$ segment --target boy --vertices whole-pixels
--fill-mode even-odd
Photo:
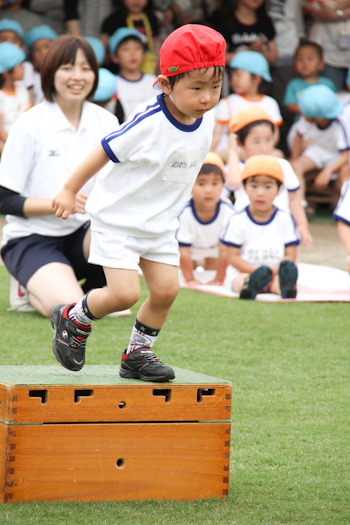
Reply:
[[[238,147],[246,159],[261,154],[273,155],[274,149],[274,124],[268,113],[261,108],[255,106],[251,106],[237,112],[230,122],[229,164],[228,177],[233,185],[229,188],[234,191],[235,201],[235,209],[238,211],[246,207],[249,203],[248,197],[240,178],[240,174],[244,164],[239,161]],[[285,159],[277,158],[283,172],[284,183],[274,203],[279,208],[291,213],[297,225],[299,235],[308,246],[312,245],[313,240],[309,230],[308,220],[301,202],[299,180],[289,162]]]
[[[280,165],[274,156],[258,155],[249,158],[245,164],[241,177],[250,201],[249,206],[232,216],[221,240],[227,247],[227,255],[229,264],[235,268],[232,289],[239,294],[241,299],[255,299],[257,293],[265,290],[271,293],[281,295],[283,299],[296,297],[297,268],[295,264],[296,256],[296,247],[300,242],[292,217],[287,213],[275,207],[273,203],[283,182],[283,172]]]
[[[344,182],[341,192],[341,195],[338,203],[334,211],[333,216],[337,223],[337,228],[339,237],[346,251],[347,255],[347,270],[350,275],[350,178]]]
[[[221,197],[225,181],[225,168],[222,160],[216,153],[210,152],[206,157],[197,178],[192,191],[192,198],[179,216],[179,227],[177,234],[180,252],[180,267],[187,286],[195,286],[200,283],[195,280],[193,271],[197,266],[201,266],[206,270],[216,270],[216,275],[213,281],[206,284],[222,285],[226,275],[227,260],[224,245],[220,244],[219,240],[225,229],[229,218],[234,212],[234,208],[230,200]]]
[[[219,153],[226,162],[227,158],[227,145],[228,133],[227,126],[231,118],[239,110],[253,105],[263,108],[270,116],[275,124],[275,144],[277,144],[279,137],[278,128],[283,121],[278,104],[275,99],[260,92],[262,81],[271,82],[272,80],[269,69],[269,64],[265,58],[261,53],[253,51],[240,51],[234,56],[229,65],[230,71],[230,85],[233,93],[226,98],[222,99],[215,110],[216,122],[211,150]]]
[[[86,208],[91,217],[92,237],[89,260],[103,265],[108,287],[92,291],[75,305],[57,305],[52,309],[51,321],[55,331],[53,350],[58,361],[69,370],[80,370],[84,364],[86,340],[91,331],[91,321],[103,317],[111,312],[126,309],[135,304],[140,296],[138,269],[140,265],[150,294],[139,310],[127,350],[123,352],[120,373],[122,377],[153,381],[168,381],[175,377],[174,370],[157,359],[151,348],[156,339],[179,289],[178,272],[179,255],[175,232],[178,226],[177,216],[188,200],[199,170],[209,149],[214,124],[211,110],[219,101],[225,58],[226,43],[221,35],[207,26],[183,25],[168,36],[160,50],[160,74],[157,81],[163,93],[138,108],[138,113],[118,129],[102,140],[102,145],[95,149],[77,168],[53,201],[53,207],[57,215],[66,219],[74,208],[76,195],[80,187],[112,159],[116,166],[98,175]]]
[[[41,79],[40,70],[48,50],[51,44],[57,37],[57,35],[51,27],[47,25],[42,25],[32,28],[25,36],[25,42],[34,71],[33,84],[33,98],[34,106],[43,100],[43,94],[41,86]]]
[[[323,50],[321,46],[314,42],[306,40],[302,40],[295,52],[294,63],[294,69],[298,76],[290,81],[287,85],[283,103],[289,111],[296,115],[300,115],[298,103],[298,97],[303,90],[312,85],[326,85],[335,92],[336,90],[333,82],[326,77],[319,75],[324,68],[323,55]]]
[[[291,154],[291,163],[300,181],[303,201],[305,206],[307,206],[305,198],[305,181],[304,177],[307,172],[314,170],[320,170],[314,181],[313,185],[320,189],[327,187],[333,174],[337,174],[336,184],[340,191],[343,182],[350,176],[349,163],[349,152],[350,144],[349,129],[350,107],[342,104],[337,98],[335,94],[329,87],[321,85],[307,87],[301,94],[298,102],[300,113],[304,116],[296,123],[296,133]]]
[[[23,80],[24,69],[23,64],[25,58],[25,54],[23,50],[17,46],[8,42],[4,42],[0,44],[0,156],[7,139],[8,133],[11,127],[20,115],[32,106],[28,90],[19,82]]]
[[[138,30],[124,27],[116,30],[110,38],[109,45],[112,62],[118,66],[118,72],[116,76],[116,81],[118,85],[118,97],[124,112],[125,119],[127,119],[138,105],[148,100],[154,96],[153,84],[158,80],[154,75],[142,72],[142,66],[145,55],[145,49],[142,35]]]

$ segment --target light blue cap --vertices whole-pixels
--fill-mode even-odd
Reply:
[[[4,18],[0,20],[0,32],[3,31],[12,31],[16,33],[23,41],[24,38],[24,34],[23,29],[20,23],[16,21],[11,19]]]
[[[116,50],[122,41],[127,38],[130,37],[138,38],[142,44],[145,44],[145,38],[140,32],[135,29],[125,27],[121,27],[114,32],[109,41],[109,45],[110,53],[114,54]]]
[[[19,64],[23,62],[26,57],[24,52],[21,48],[16,45],[12,44],[8,42],[0,43],[0,74],[4,73],[5,71],[9,71]]]
[[[25,36],[25,42],[27,49],[31,49],[32,44],[41,39],[45,39],[53,41],[58,37],[57,33],[48,25],[40,25],[34,27],[27,32]]]
[[[338,99],[332,89],[324,85],[315,85],[306,88],[301,94],[297,101],[301,113],[306,117],[312,119],[316,118],[333,119],[343,112],[344,106]]]
[[[117,85],[116,76],[108,70],[104,68],[100,68],[98,74],[98,85],[93,98],[94,102],[106,102],[110,100],[113,96],[117,90]]]
[[[270,74],[268,61],[266,59],[262,54],[256,51],[244,51],[246,50],[237,52],[229,64],[229,68],[232,69],[236,68],[248,71],[253,74],[261,76],[264,80],[268,82],[273,82]]]
[[[92,47],[98,63],[100,65],[102,65],[104,61],[105,57],[105,47],[101,40],[99,38],[90,36],[83,37],[91,46]]]

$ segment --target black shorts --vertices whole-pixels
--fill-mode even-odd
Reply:
[[[90,224],[88,221],[80,228],[71,234],[63,237],[52,237],[35,234],[24,237],[12,239],[1,249],[1,256],[6,267],[11,275],[13,275],[22,285],[26,287],[28,281],[38,269],[48,264],[56,262],[62,263],[71,266],[78,280],[90,278],[97,282],[91,288],[105,286],[105,280],[102,268],[99,266],[89,264],[84,256],[83,249],[83,242]]]

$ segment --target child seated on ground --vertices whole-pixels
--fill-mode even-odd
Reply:
[[[17,46],[25,52],[26,52],[26,48],[24,42],[24,32],[22,27],[20,23],[15,20],[4,18],[0,20],[0,43],[4,42],[8,42]],[[23,61],[24,70],[23,79],[23,83],[28,90],[32,90],[34,81],[34,71],[32,63],[27,60]]]
[[[296,286],[298,271],[295,264],[297,252],[297,246],[300,242],[293,219],[290,214],[276,207],[273,203],[284,181],[282,168],[275,157],[266,155],[256,155],[247,160],[241,175],[250,203],[245,209],[233,215],[230,219],[221,241],[227,248],[228,263],[234,268],[232,287],[234,291],[238,293],[241,299],[254,299],[258,293],[264,291],[275,294],[281,295],[283,299],[296,297]]]
[[[142,72],[142,65],[145,54],[145,49],[142,35],[136,29],[126,28],[120,28],[111,36],[109,44],[110,48],[111,58],[114,64],[118,66],[118,72],[116,76],[116,82],[118,85],[118,98],[123,108],[125,119],[127,119],[137,106],[142,103],[153,97],[155,93],[153,87],[157,79],[155,75]]]
[[[334,219],[337,221],[337,228],[339,237],[346,251],[347,257],[347,270],[350,275],[350,178],[344,182],[341,191],[341,195],[333,214]]]
[[[274,150],[274,123],[266,111],[256,106],[252,106],[239,110],[231,120],[230,124],[228,176],[232,185],[228,188],[234,191],[235,202],[234,203],[237,212],[249,205],[249,199],[241,180],[241,172],[245,163],[239,160],[239,148],[247,159],[255,155],[265,154],[272,155]],[[296,223],[299,235],[306,244],[310,246],[313,241],[309,229],[308,221],[301,201],[299,181],[291,165],[287,160],[275,157],[283,170],[284,182],[274,202],[277,207],[291,213]]]
[[[206,157],[197,178],[192,191],[192,197],[179,216],[179,228],[177,232],[177,239],[179,243],[180,257],[180,267],[187,286],[195,286],[201,283],[195,280],[193,272],[196,267],[200,266],[206,270],[216,270],[216,277],[207,284],[222,285],[225,279],[227,263],[225,246],[218,241],[223,233],[229,218],[235,210],[230,200],[221,197],[225,179],[225,168],[222,160],[216,153],[210,152]]]
[[[233,93],[220,101],[215,111],[216,120],[211,151],[215,151],[219,153],[225,161],[227,161],[228,149],[228,123],[238,110],[254,105],[265,109],[270,116],[276,127],[275,130],[274,145],[278,143],[279,137],[278,128],[283,121],[277,101],[270,96],[262,94],[260,90],[262,81],[271,82],[272,80],[270,74],[268,62],[261,53],[253,51],[240,51],[234,56],[229,65],[230,71],[230,86]],[[277,153],[282,156],[281,152]]]
[[[31,28],[25,36],[25,42],[29,55],[29,57],[34,69],[33,86],[33,98],[34,106],[43,100],[43,93],[41,85],[41,80],[40,71],[48,50],[51,44],[57,37],[56,33],[49,25],[42,25]]]
[[[315,189],[322,189],[328,186],[334,173],[336,176],[336,185],[340,191],[343,183],[350,175],[349,163],[350,107],[342,104],[337,98],[335,94],[329,87],[322,85],[310,86],[302,92],[298,102],[300,111],[303,116],[296,124],[296,133],[291,153],[291,163],[299,179],[301,186],[303,205],[307,207],[305,181],[305,174],[313,170],[319,171],[313,182]]]
[[[22,85],[17,82],[23,80],[23,62],[25,59],[25,54],[23,50],[17,46],[8,42],[4,42],[0,44],[0,154],[1,154],[7,138],[10,129],[19,116],[32,106],[29,91]]]
[[[300,111],[298,101],[302,91],[308,87],[316,85],[326,85],[335,92],[336,90],[334,83],[328,78],[319,74],[324,69],[323,54],[323,50],[321,46],[314,42],[306,40],[302,40],[296,50],[294,60],[294,69],[298,76],[290,81],[287,85],[283,103],[287,110],[295,115],[295,122],[299,121]],[[295,134],[295,123],[287,134],[287,143],[290,150]]]

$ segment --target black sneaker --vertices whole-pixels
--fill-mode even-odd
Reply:
[[[296,284],[298,276],[298,270],[296,266],[293,261],[289,260],[285,260],[280,264],[279,271],[279,283],[281,291],[281,295],[283,299],[290,298],[296,298],[297,293]]]
[[[55,335],[53,341],[53,353],[62,366],[71,371],[77,371],[81,370],[85,362],[85,352],[86,340],[91,331],[91,326],[84,326],[73,320],[68,317],[68,311],[75,305],[58,304],[52,308],[50,316],[51,324],[55,331]]]
[[[165,382],[175,378],[175,373],[171,367],[162,363],[155,355],[149,347],[144,347],[135,350],[128,354],[123,353],[122,356],[121,364],[119,373],[122,378],[129,378],[140,379],[144,381],[157,382]]]
[[[269,267],[265,266],[260,266],[247,277],[244,282],[240,294],[240,299],[255,299],[257,293],[263,289],[270,282],[272,278],[272,271]]]

